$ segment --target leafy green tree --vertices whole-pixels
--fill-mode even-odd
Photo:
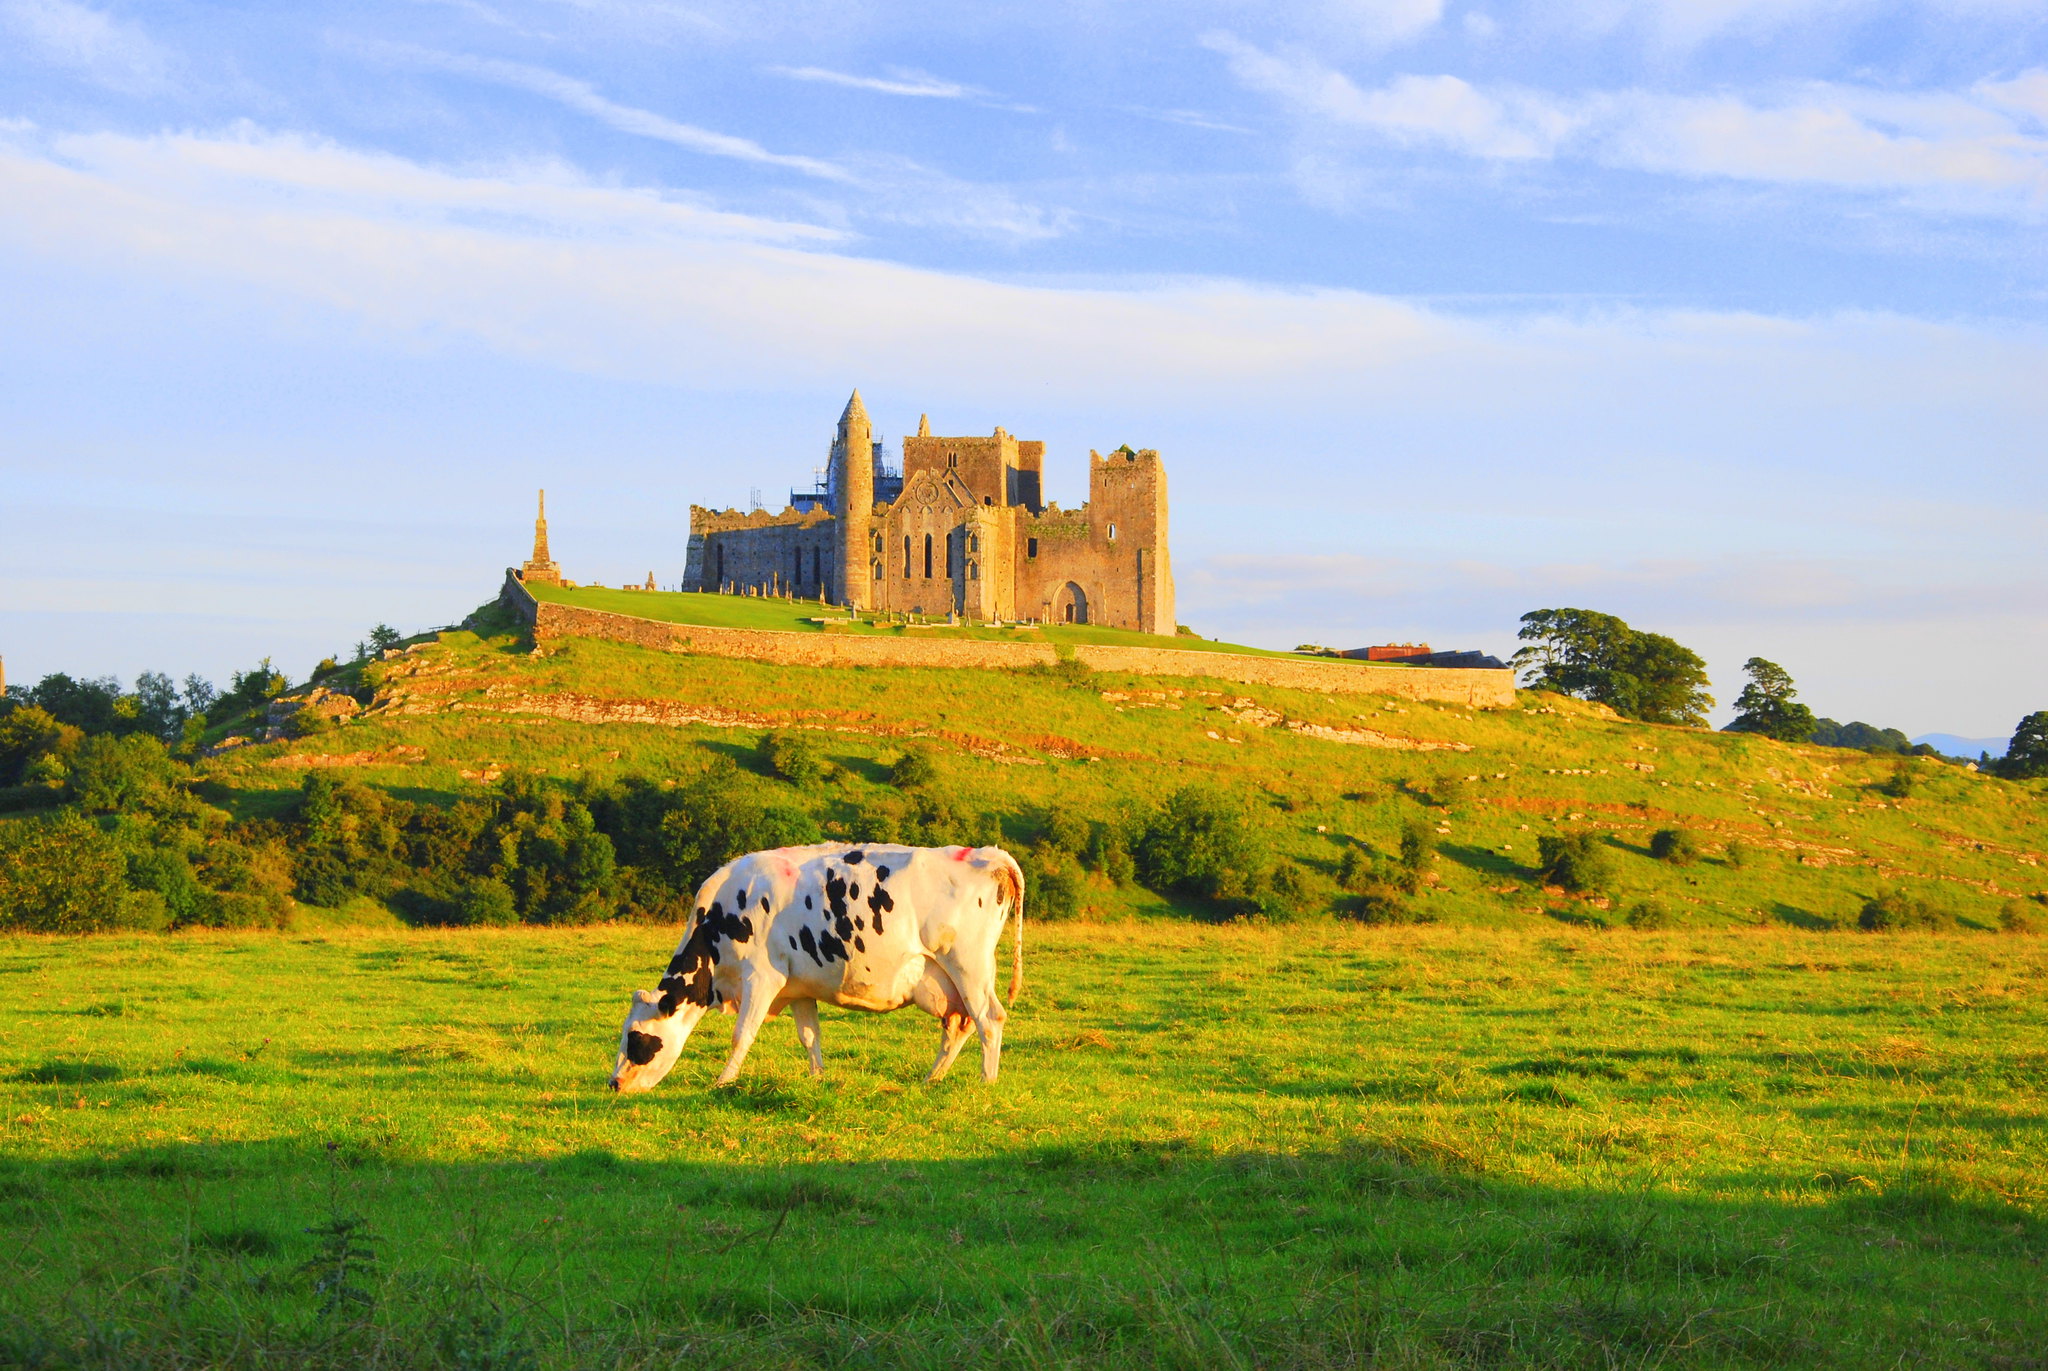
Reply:
[[[32,764],[75,747],[82,735],[79,729],[59,722],[50,712],[34,704],[18,704],[0,719],[0,785],[9,786],[24,783]]]
[[[1882,891],[1863,906],[1858,919],[1858,926],[1865,931],[1882,932],[1908,930],[1932,930],[1941,927],[1944,921],[1940,913],[1923,898],[1899,887]]]
[[[1814,734],[1817,721],[1811,709],[1795,699],[1797,693],[1790,675],[1781,666],[1759,657],[1751,657],[1743,667],[1749,679],[1735,702],[1737,715],[1724,731],[1751,733],[1786,742],[1805,742]]]
[[[1528,644],[1515,653],[1512,664],[1524,674],[1524,684],[1606,705],[1623,716],[1648,722],[1704,727],[1712,703],[1703,659],[1667,636],[1635,630],[1619,618],[1589,610],[1565,608],[1536,610],[1522,616],[1519,638]]]
[[[1998,774],[2017,779],[2028,779],[2048,776],[2048,711],[2037,711],[2023,718],[2016,729],[2005,756],[1997,765]]]
[[[369,631],[368,641],[373,653],[379,654],[397,646],[403,639],[403,635],[389,624],[379,623]]]
[[[128,895],[125,857],[117,843],[98,826],[70,809],[49,818],[24,820],[0,825],[0,929],[52,933],[87,932],[115,925]]]
[[[1152,890],[1211,898],[1237,898],[1259,887],[1269,864],[1265,849],[1238,799],[1222,789],[1189,785],[1174,792],[1154,816],[1134,853],[1141,881]]]
[[[176,686],[166,674],[146,671],[137,677],[133,694],[135,720],[141,730],[165,742],[176,742],[181,736],[187,713]]]
[[[76,679],[60,672],[47,675],[27,694],[28,702],[44,710],[58,721],[89,733],[115,732],[123,721],[117,710],[117,702],[122,698],[119,683],[115,678]]]

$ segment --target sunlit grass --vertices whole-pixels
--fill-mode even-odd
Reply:
[[[715,1021],[653,1095],[615,1099],[603,1087],[627,990],[654,981],[675,935],[660,929],[16,939],[0,949],[0,1362],[474,1364],[494,1347],[513,1364],[712,1364],[1561,1365],[2020,1365],[2048,1336],[2042,1303],[2048,947],[2033,939],[1722,932],[1201,927],[1158,923],[1036,927],[998,1083],[919,1084],[937,1034],[926,1017],[826,1011],[827,1081],[811,1083],[786,1021],[771,1023],[736,1090],[710,1092],[726,1021]],[[358,1279],[373,1302],[324,1315],[307,1264],[333,1216],[361,1216],[378,1258]]]

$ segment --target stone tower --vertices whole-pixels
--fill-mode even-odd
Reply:
[[[539,508],[535,526],[534,545],[531,559],[521,568],[520,577],[522,581],[532,584],[560,585],[562,580],[558,565],[551,560],[545,514],[545,493],[542,489],[539,493]]]
[[[830,483],[838,502],[834,542],[837,586],[836,603],[859,610],[871,607],[871,533],[874,503],[873,453],[870,422],[857,388],[840,417],[830,457]]]

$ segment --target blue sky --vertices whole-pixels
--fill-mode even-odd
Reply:
[[[690,503],[737,504],[805,482],[853,385],[892,440],[929,411],[936,430],[1045,437],[1052,496],[1078,504],[1088,447],[1158,446],[1170,465],[1181,617],[1205,633],[1273,645],[1413,640],[1507,652],[1521,611],[1564,603],[1608,610],[1702,650],[1725,707],[1751,654],[1784,663],[1819,712],[1920,731],[2002,736],[2048,693],[2048,9],[2014,0],[1612,0],[870,6],[463,0],[277,5],[0,0],[0,652],[16,682],[47,672],[227,671],[270,653],[296,674],[385,618],[409,630],[460,618],[524,552],[534,487],[548,486],[557,556],[578,579],[679,578]]]

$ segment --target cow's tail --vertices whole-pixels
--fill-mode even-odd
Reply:
[[[1015,914],[1013,953],[1013,967],[1008,999],[1014,1003],[1021,993],[1024,981],[1024,891],[1021,871],[1014,859],[1003,852],[1003,861],[997,864],[995,876],[999,898],[1010,904]]]

